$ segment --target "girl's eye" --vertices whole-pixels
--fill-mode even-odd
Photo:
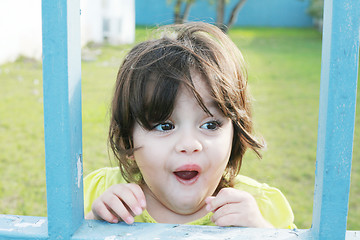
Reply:
[[[169,131],[175,128],[175,126],[171,123],[166,122],[164,123],[160,123],[154,126],[154,129],[158,131]]]
[[[201,126],[200,128],[211,130],[216,130],[221,127],[221,124],[217,121],[209,121],[211,122],[207,122],[202,125]]]

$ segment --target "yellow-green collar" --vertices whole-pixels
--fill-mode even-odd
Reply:
[[[206,225],[213,226],[215,225],[211,220],[213,213],[211,212],[209,213],[203,217],[194,221],[185,224],[188,225]],[[135,217],[135,222],[140,222],[153,223],[157,223],[157,221],[153,218],[151,216],[148,212],[147,210],[144,210],[142,214]]]

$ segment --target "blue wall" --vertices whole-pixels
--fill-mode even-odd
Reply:
[[[260,26],[283,27],[307,27],[312,26],[312,19],[307,15],[306,10],[309,1],[293,0],[248,0],[240,11],[235,25],[242,26]],[[136,10],[136,25],[160,25],[173,23],[173,2],[171,5],[169,0],[135,0]],[[191,8],[189,20],[197,21],[216,22],[216,14],[215,5],[210,5],[207,0],[198,0]],[[226,9],[227,19],[230,13],[230,8],[236,4],[237,0],[231,0]]]

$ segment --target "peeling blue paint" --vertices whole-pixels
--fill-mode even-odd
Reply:
[[[47,218],[41,217],[22,216],[10,215],[0,215],[0,239],[48,239],[47,229],[48,225],[47,224]]]

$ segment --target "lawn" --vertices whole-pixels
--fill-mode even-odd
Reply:
[[[321,56],[321,35],[314,29],[294,29],[243,28],[231,30],[229,34],[242,51],[248,64],[249,83],[254,99],[254,118],[256,133],[265,139],[268,146],[260,161],[253,153],[246,154],[241,173],[281,189],[292,205],[295,215],[295,222],[299,228],[307,228],[311,227],[316,151],[318,108]],[[44,155],[42,84],[42,71],[40,62],[20,57],[16,62],[0,65],[0,213],[12,214],[46,216],[45,162]],[[106,46],[89,46],[86,56],[87,60],[94,57],[95,61],[82,61],[83,141],[84,175],[97,168],[117,165],[109,154],[106,141],[109,118],[109,104],[118,67],[124,55],[132,46]],[[360,132],[356,129],[355,137],[348,223],[348,229],[360,230],[360,146]],[[146,39],[147,33],[146,28],[138,28],[136,32],[137,42]],[[356,125],[360,125],[359,100],[357,106]]]

